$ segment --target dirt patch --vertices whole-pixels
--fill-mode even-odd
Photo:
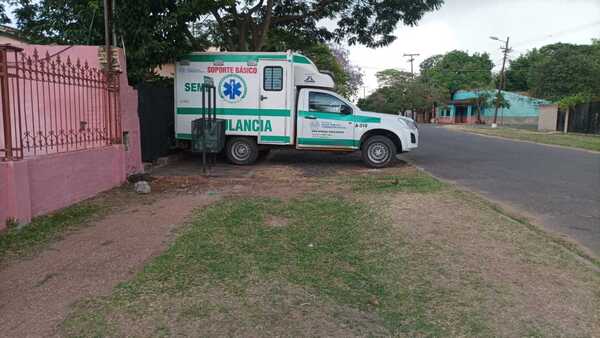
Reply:
[[[270,215],[265,222],[266,225],[270,227],[281,228],[279,227],[284,227],[288,226],[289,222],[289,219],[282,217]]]
[[[494,211],[476,199],[454,191],[447,191],[441,194],[418,194],[399,196],[392,200],[391,216],[400,236],[409,238],[413,249],[430,259],[433,267],[438,267],[443,273],[433,282],[456,293],[459,298],[477,301],[490,328],[496,335],[509,337],[526,335],[539,336],[600,336],[600,301],[597,289],[600,282],[600,276],[587,266],[574,258],[572,253],[553,243],[545,237]],[[430,249],[422,253],[423,247]]]
[[[108,321],[117,326],[107,328],[124,336],[146,337],[159,335],[189,337],[222,337],[227,336],[242,337],[279,336],[310,337],[320,336],[335,337],[354,337],[363,336],[367,333],[378,333],[377,336],[384,336],[387,332],[381,321],[375,316],[348,306],[344,306],[331,302],[327,302],[303,289],[278,280],[273,280],[267,283],[254,281],[249,281],[249,285],[242,295],[238,294],[221,286],[208,283],[199,288],[192,289],[185,295],[179,295],[175,298],[171,297],[161,297],[152,300],[151,315],[142,309],[128,314],[120,313],[116,316],[108,315]]]
[[[125,208],[109,215],[91,226],[69,235],[62,241],[54,243],[47,249],[30,259],[10,264],[0,271],[0,308],[3,312],[0,316],[0,330],[3,336],[10,337],[37,336],[51,336],[56,334],[56,328],[66,314],[70,304],[84,297],[109,293],[116,284],[131,277],[135,271],[139,270],[148,259],[158,254],[166,248],[171,231],[184,220],[192,210],[212,202],[218,198],[197,194],[195,195],[165,195],[154,203],[143,204],[131,203]]]

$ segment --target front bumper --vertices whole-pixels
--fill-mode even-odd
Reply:
[[[418,129],[410,129],[408,132],[407,142],[403,142],[405,143],[403,149],[405,151],[410,151],[414,149],[418,148],[419,142],[419,134]]]

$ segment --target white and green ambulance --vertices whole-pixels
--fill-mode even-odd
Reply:
[[[346,99],[332,91],[334,83],[330,75],[319,71],[312,61],[300,54],[289,52],[209,52],[189,54],[176,63],[175,90],[175,131],[177,140],[191,140],[191,121],[200,117],[202,103],[201,88],[204,77],[211,77],[216,89],[217,116],[226,120],[226,155],[231,162],[242,165],[254,163],[261,152],[277,147],[291,147],[304,150],[343,151],[362,151],[363,162],[372,167],[384,167],[394,160],[396,153],[414,150],[418,145],[418,132],[416,123],[407,117],[362,111]]]

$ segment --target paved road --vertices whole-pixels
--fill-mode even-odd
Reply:
[[[524,212],[549,229],[567,234],[600,256],[600,155],[588,152],[481,136],[447,129],[443,127],[425,125],[421,127],[419,150],[401,156],[439,177],[455,182],[494,200],[504,203],[517,210]]]

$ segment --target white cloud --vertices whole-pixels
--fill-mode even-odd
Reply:
[[[497,41],[490,40],[488,36],[497,36],[503,39],[509,36],[514,47],[513,58],[530,49],[559,41],[579,44],[590,43],[592,38],[600,38],[600,0],[447,0],[445,5],[438,11],[426,14],[417,27],[399,26],[396,31],[397,40],[389,46],[377,49],[370,49],[359,46],[350,47],[350,57],[353,63],[364,69],[367,93],[376,88],[375,72],[387,68],[410,69],[407,59],[401,56],[405,53],[421,53],[415,62],[415,70],[419,69],[418,64],[431,55],[443,53],[456,49],[472,52],[489,52],[495,64],[500,65],[502,57]]]

